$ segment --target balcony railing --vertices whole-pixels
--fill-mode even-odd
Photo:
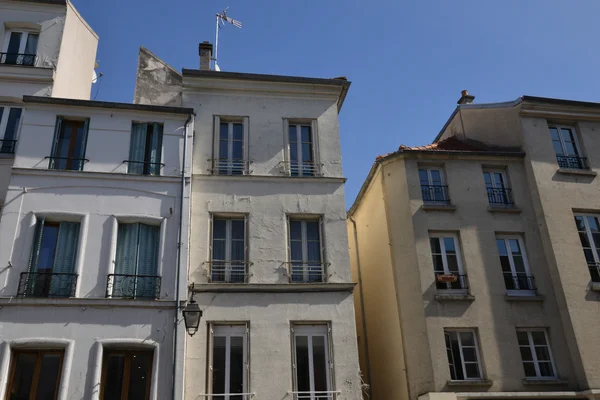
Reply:
[[[437,289],[442,290],[467,290],[469,287],[467,275],[452,274],[448,274],[441,272],[436,272],[436,277],[435,281]]]
[[[84,158],[57,157],[51,156],[47,156],[46,159],[49,159],[49,169],[58,170],[65,170],[82,171],[85,162],[89,162],[89,160]]]
[[[0,153],[3,154],[14,154],[15,152],[15,147],[17,142],[16,140],[12,140],[4,139],[5,140],[0,140]]]
[[[244,261],[224,261],[215,260],[206,262],[209,267],[209,281],[213,283],[247,283],[249,275],[248,270],[252,263]]]
[[[558,164],[560,168],[571,169],[588,169],[587,158],[583,157],[573,156],[563,156],[557,155]]]
[[[504,276],[505,285],[507,290],[518,290],[535,291],[536,289],[535,280],[533,276],[521,275],[513,275],[510,273],[505,273]]]
[[[233,160],[225,158],[215,158],[213,159],[208,159],[212,166],[209,171],[213,174],[220,175],[248,175],[250,172],[249,168],[251,161],[247,161],[242,159],[233,159]]]
[[[160,170],[166,165],[163,163],[154,163],[150,162],[127,160],[122,161],[128,165],[128,173],[133,174],[153,175],[157,176],[160,175]]]
[[[318,261],[310,262],[293,261],[291,262],[287,262],[288,268],[288,274],[290,283],[307,283],[326,282],[326,267],[329,265]]]
[[[321,170],[323,164],[313,162],[305,161],[301,164],[297,161],[281,161],[278,165],[284,174],[295,177],[303,177],[320,176],[322,175]]]
[[[292,391],[287,393],[292,394],[292,400],[336,400],[341,392],[339,391]]]
[[[160,296],[161,280],[161,276],[134,275],[120,274],[109,274],[107,282],[106,297],[133,299],[158,299]]]
[[[592,282],[600,282],[600,263],[588,263],[588,266],[591,277]]]
[[[0,53],[0,64],[14,65],[31,66],[35,66],[36,58],[36,54],[30,54],[8,53]]]
[[[514,205],[512,194],[512,190],[507,188],[487,188],[488,199],[491,206],[500,206],[509,207]]]
[[[435,204],[450,205],[450,198],[448,192],[448,186],[444,185],[421,185],[422,196],[424,203],[429,204]]]
[[[19,286],[18,287],[17,296],[22,297],[59,297],[66,298],[75,296],[76,285],[78,275],[71,273],[34,272],[25,272],[20,274]]]

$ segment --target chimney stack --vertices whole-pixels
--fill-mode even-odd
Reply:
[[[457,104],[461,105],[462,104],[470,104],[474,102],[475,96],[471,95],[469,95],[468,90],[462,90],[461,93],[461,97],[457,102]]]
[[[199,44],[200,66],[200,70],[211,70],[210,65],[212,58],[213,49],[213,45],[207,41],[203,41],[203,42]]]

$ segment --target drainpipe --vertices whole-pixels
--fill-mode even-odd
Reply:
[[[178,334],[179,328],[179,316],[181,308],[179,299],[180,295],[180,280],[182,267],[182,249],[183,245],[182,241],[183,231],[183,214],[184,198],[186,182],[186,162],[187,150],[188,130],[190,123],[194,121],[194,114],[190,114],[184,125],[184,138],[182,164],[181,177],[180,208],[177,258],[176,281],[176,292],[175,307],[174,330],[173,355],[173,370],[172,374],[173,378],[172,387],[172,399],[176,400],[176,392],[177,358]]]
[[[368,393],[369,391],[369,398],[372,399],[372,395],[370,362],[368,342],[367,327],[366,322],[364,300],[364,295],[363,291],[361,270],[360,263],[360,259],[358,241],[357,229],[356,222],[351,215],[349,218],[353,226],[354,241],[355,243],[356,260],[360,298],[361,315],[362,323],[362,327],[364,334],[364,342],[367,373],[367,378],[369,382]]]

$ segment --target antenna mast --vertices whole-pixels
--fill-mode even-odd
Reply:
[[[227,7],[220,13],[216,14],[216,24],[215,45],[213,61],[213,70],[220,71],[218,64],[218,50],[219,30],[225,25],[225,21],[231,24],[240,29],[243,27],[241,22],[231,18],[226,15],[226,11],[227,11],[229,7]]]

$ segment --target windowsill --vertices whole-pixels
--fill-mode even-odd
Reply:
[[[527,302],[540,302],[544,301],[544,297],[543,295],[535,294],[520,294],[506,293],[505,296],[505,301],[518,302],[522,301]],[[528,291],[523,291],[526,292]]]
[[[194,287],[194,292],[231,293],[238,293],[242,292],[251,293],[272,293],[315,292],[352,292],[356,283],[350,283],[285,283],[281,284],[275,283],[248,283],[244,284],[234,283],[196,283]]]
[[[493,385],[493,381],[492,380],[484,379],[476,379],[478,380],[472,379],[474,380],[449,380],[446,385],[450,387],[454,387],[475,386],[486,386],[488,387]]]
[[[465,301],[470,302],[475,300],[474,296],[469,294],[465,292],[466,293],[447,293],[439,292],[434,296],[435,300],[440,302],[451,301]]]
[[[423,211],[436,211],[453,212],[456,210],[456,206],[455,206],[451,204],[442,204],[428,203],[424,203],[422,207]]]
[[[597,175],[597,172],[593,171],[589,169],[577,169],[559,168],[556,173],[571,175],[591,176],[593,177]]]
[[[524,386],[525,385],[568,385],[568,380],[564,379],[554,378],[524,378],[522,381]]]
[[[490,206],[492,205],[488,206],[488,211],[492,213],[510,213],[517,214],[521,213],[521,209],[513,205],[511,206]]]
[[[590,290],[595,291],[600,292],[600,282],[591,282]]]

